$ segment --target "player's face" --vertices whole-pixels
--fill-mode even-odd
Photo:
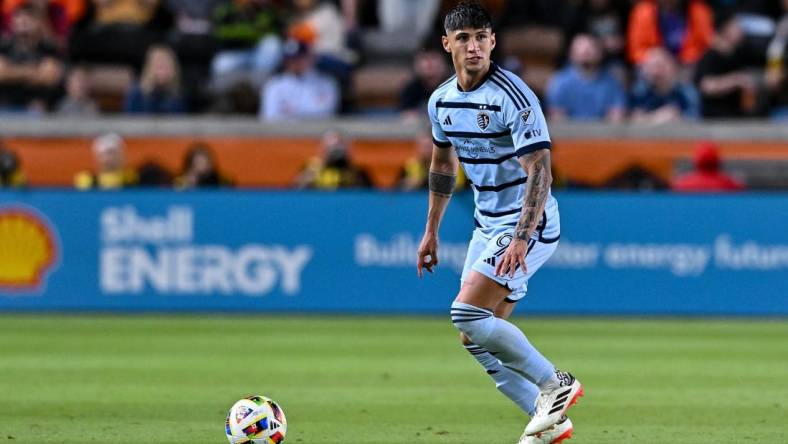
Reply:
[[[446,51],[451,53],[454,66],[456,70],[463,70],[469,73],[479,72],[488,68],[490,61],[490,55],[495,46],[495,34],[488,28],[483,29],[465,29],[452,31],[446,36],[442,38],[443,46]]]

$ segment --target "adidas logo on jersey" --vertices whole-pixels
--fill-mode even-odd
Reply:
[[[444,119],[443,124],[445,126],[453,125],[452,121],[450,116],[448,116]]]
[[[496,263],[496,258],[497,257],[494,256],[484,259],[484,262],[494,267],[495,267]]]

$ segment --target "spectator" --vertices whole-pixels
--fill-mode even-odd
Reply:
[[[63,71],[63,66],[55,46],[44,37],[44,26],[40,16],[35,8],[25,4],[14,10],[10,37],[0,42],[0,108],[9,111],[24,111],[43,112],[55,98]]]
[[[720,171],[720,157],[718,148],[716,144],[711,142],[704,142],[699,144],[695,152],[694,157],[695,171],[686,174],[674,180],[672,187],[673,191],[686,192],[710,192],[737,191],[745,189],[744,185]]]
[[[700,115],[698,94],[694,87],[681,81],[679,77],[679,69],[675,60],[669,52],[661,47],[656,47],[649,50],[642,65],[642,76],[633,88],[630,106],[632,113],[632,119],[636,122],[656,124],[695,119]]]
[[[6,187],[13,188],[21,187],[25,185],[25,178],[21,170],[20,163],[18,158],[15,153],[7,149],[0,143],[0,188]]]
[[[570,8],[564,29],[567,30],[565,41],[570,43],[577,34],[591,34],[599,40],[603,49],[603,59],[606,64],[623,62],[625,58],[624,50],[626,41],[625,36],[625,28],[629,2],[624,0],[581,0],[577,6]],[[564,48],[563,53],[567,53],[569,48]]]
[[[315,68],[314,58],[309,47],[304,43],[294,40],[290,40],[284,46],[284,72],[269,79],[263,89],[262,100],[260,111],[261,118],[271,121],[276,120],[322,118],[332,117],[336,113],[339,100],[339,90],[335,81],[329,77],[318,72]]]
[[[216,8],[214,14],[214,35],[220,47],[212,62],[212,73],[214,85],[220,93],[229,89],[241,82],[249,82],[258,87],[262,84],[263,80],[279,66],[282,54],[281,29],[281,21],[280,12],[272,0],[223,0]]]
[[[218,169],[215,157],[210,147],[206,144],[198,142],[192,145],[187,152],[181,174],[176,178],[175,183],[176,187],[180,189],[207,187],[231,186],[232,182],[221,174]]]
[[[448,73],[448,67],[445,58],[443,54],[434,50],[428,50],[417,53],[414,60],[414,77],[405,85],[400,94],[400,110],[407,115],[421,117],[426,110],[426,105],[430,95],[446,78]]]
[[[728,16],[719,19],[712,46],[699,62],[695,72],[695,82],[701,95],[703,116],[712,118],[735,117],[755,113],[757,104],[757,81],[753,74],[749,73],[746,69],[746,63],[744,59],[738,56],[737,50],[742,42],[743,34],[735,16]]]
[[[441,4],[440,0],[378,0],[378,15],[381,27],[384,32],[391,34],[404,34],[413,35],[418,42],[423,42],[425,38],[432,30]]]
[[[125,111],[131,113],[152,113],[156,114],[181,113],[185,111],[185,102],[182,95],[180,81],[180,69],[174,53],[169,47],[154,45],[148,51],[145,64],[138,83],[130,88],[126,98]]]
[[[606,120],[612,122],[619,122],[624,118],[626,99],[625,92],[617,79],[601,65],[602,53],[598,41],[590,35],[580,33],[573,41],[570,50],[570,63],[550,80],[547,89],[547,103],[550,118],[557,120]]]
[[[704,0],[639,0],[634,6],[629,17],[627,41],[629,60],[633,63],[639,64],[643,62],[649,49],[658,46],[663,46],[684,65],[691,65],[698,61],[710,45],[713,35],[713,13]]]
[[[290,27],[289,36],[294,39],[302,41],[312,48],[316,58],[316,65],[319,69],[332,75],[339,81],[343,82],[349,79],[350,73],[358,58],[357,54],[347,46],[347,31],[345,27],[345,22],[338,8],[333,3],[322,0],[292,0],[295,8],[293,21]]]
[[[47,37],[55,41],[60,45],[64,44],[73,25],[80,19],[83,14],[86,6],[82,0],[5,0],[0,3],[2,6],[2,13],[0,17],[0,31],[6,28],[6,24],[17,8],[24,5],[29,5],[37,9],[42,16]]]
[[[151,159],[143,162],[138,168],[137,171],[138,181],[136,185],[140,187],[163,188],[168,188],[172,186],[173,181],[171,173],[157,161]]]
[[[73,117],[82,116],[93,116],[98,114],[98,107],[95,101],[89,95],[89,81],[88,74],[85,68],[79,66],[72,69],[69,73],[66,80],[66,96],[62,98],[57,107],[57,114],[64,116],[69,116]]]
[[[119,135],[111,133],[100,136],[94,140],[92,148],[96,165],[95,171],[81,171],[74,178],[75,187],[80,190],[97,189],[106,190],[123,188],[136,185],[139,180],[135,171],[126,168],[124,152],[125,148],[125,142]]]
[[[169,27],[160,7],[160,0],[92,0],[92,7],[88,10],[92,12],[73,34],[70,43],[70,52],[74,60],[104,63],[131,64],[136,70],[142,66],[148,47],[160,39],[162,30]]]
[[[371,186],[370,180],[365,172],[353,164],[348,155],[348,148],[346,140],[336,131],[327,131],[322,138],[322,157],[316,157],[308,160],[303,170],[295,180],[295,185],[300,188],[312,188],[326,190],[335,190],[341,188],[363,188]]]
[[[433,151],[433,140],[431,132],[429,130],[419,133],[415,140],[416,150],[416,156],[407,159],[400,173],[399,188],[404,191],[426,190],[428,187],[428,177]],[[467,183],[463,170],[460,168],[457,173],[455,187],[455,191],[459,191],[465,187]]]
[[[766,85],[773,97],[772,104],[773,108],[771,114],[774,118],[783,119],[788,118],[788,0],[782,0],[783,15],[778,23],[775,34],[768,47],[767,52],[767,64],[765,78]]]
[[[166,40],[168,44],[177,54],[182,70],[184,92],[189,101],[186,107],[192,110],[202,110],[208,106],[210,101],[210,95],[204,86],[210,80],[210,68],[211,62],[217,49],[214,38],[213,13],[221,0],[166,0],[165,5],[174,22]]]

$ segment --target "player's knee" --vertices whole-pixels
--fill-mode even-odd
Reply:
[[[463,334],[462,339],[465,344],[473,343],[477,345],[483,346],[489,337],[493,328],[494,320],[493,312],[489,310],[471,305],[455,301],[452,305],[451,310],[451,318],[454,325]]]

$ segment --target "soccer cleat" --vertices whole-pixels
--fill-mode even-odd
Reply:
[[[556,370],[556,375],[561,383],[556,389],[543,390],[540,394],[536,402],[536,413],[526,427],[525,432],[526,436],[535,435],[548,429],[559,422],[566,412],[569,407],[576,403],[578,398],[584,395],[583,388],[579,381],[569,373]]]
[[[530,436],[524,433],[517,444],[557,444],[567,439],[571,438],[573,431],[573,426],[571,420],[564,415],[559,422],[546,430]]]

